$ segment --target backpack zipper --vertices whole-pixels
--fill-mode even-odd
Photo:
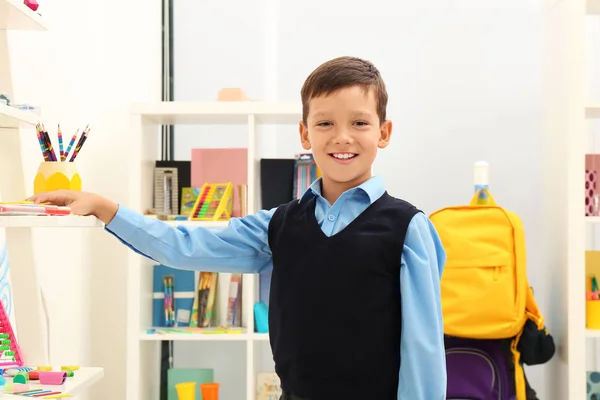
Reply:
[[[496,382],[496,377],[499,377],[499,371],[496,365],[490,357],[486,353],[482,351],[477,349],[467,348],[452,348],[454,349],[446,350],[446,355],[455,353],[470,354],[478,356],[485,360],[490,366],[494,374],[490,392],[492,391],[494,386]],[[498,390],[498,400],[502,400],[502,386],[499,381]],[[460,398],[455,400],[461,400]]]

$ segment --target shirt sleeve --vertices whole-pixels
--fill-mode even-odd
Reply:
[[[431,221],[422,213],[417,213],[409,225],[404,244],[400,270],[402,305],[401,365],[399,374],[398,400],[446,400],[446,365],[440,290],[440,279],[446,259],[446,255],[438,235]]]
[[[207,228],[199,226],[172,226],[160,220],[146,217],[120,204],[114,219],[104,228],[134,251],[157,262],[174,268],[215,272],[248,273],[261,273],[272,269],[272,256],[268,241],[268,227],[275,209],[264,211],[241,218],[232,218],[228,226],[223,228]]]

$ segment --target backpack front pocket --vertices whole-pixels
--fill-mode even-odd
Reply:
[[[479,349],[463,347],[465,348],[453,348],[446,351],[447,375],[447,400],[502,400],[502,387],[498,367],[490,356]]]

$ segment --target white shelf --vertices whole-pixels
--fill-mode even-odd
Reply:
[[[153,333],[141,332],[140,337],[140,341],[246,341],[250,339],[251,335],[248,335],[245,330],[240,333],[224,333],[220,334],[214,333]]]
[[[256,341],[260,341],[269,342],[269,334],[267,333],[254,333],[253,336],[253,340]]]
[[[104,374],[103,368],[81,368],[74,372],[74,376],[66,379],[65,383],[62,385],[41,385],[38,383],[33,383],[36,381],[30,381],[28,384],[30,390],[41,388],[55,391],[73,395],[74,396],[80,393],[85,389],[91,386],[100,380]],[[11,399],[23,399],[28,397],[6,394],[0,395],[0,399],[4,398]],[[60,371],[60,367],[54,367],[53,371]]]
[[[23,227],[28,228],[64,228],[75,227],[79,228],[88,227],[104,227],[103,223],[95,217],[91,216],[74,216],[0,216],[0,227],[11,228],[19,228]]]
[[[269,337],[268,333],[258,333],[248,334],[245,329],[240,333],[233,333],[217,334],[213,333],[209,334],[203,333],[149,333],[146,331],[140,332],[140,340],[143,341],[214,341],[212,342],[221,341],[254,341],[267,342],[269,341]]]
[[[34,126],[39,122],[39,116],[32,112],[22,111],[14,107],[8,106],[0,103],[0,128],[16,128],[25,127],[29,125]],[[0,4],[2,4],[3,0],[0,0]],[[0,14],[1,16],[1,9]]]
[[[47,28],[42,17],[24,4],[22,0],[0,0],[0,30],[16,30],[39,31],[46,30]]]
[[[598,216],[588,217],[590,216],[586,217],[585,218],[586,223],[591,224],[596,224],[600,223],[600,216]]]
[[[145,123],[153,123],[158,125],[193,124],[247,124],[249,116],[253,115],[258,123],[298,124],[302,114],[301,103],[263,102],[244,101],[240,102],[214,102],[162,102],[142,104],[136,104],[132,106],[132,113],[141,115]]]

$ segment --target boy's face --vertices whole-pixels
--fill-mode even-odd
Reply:
[[[384,148],[388,145],[391,135],[392,125],[390,121],[380,123],[377,113],[377,103],[373,89],[366,92],[359,86],[352,86],[335,92],[329,95],[311,99],[306,124],[300,122],[300,135],[303,148],[307,150],[312,149],[313,155],[322,172],[323,182],[329,185],[342,184],[345,190],[361,184],[371,177],[371,168],[379,148]]]

